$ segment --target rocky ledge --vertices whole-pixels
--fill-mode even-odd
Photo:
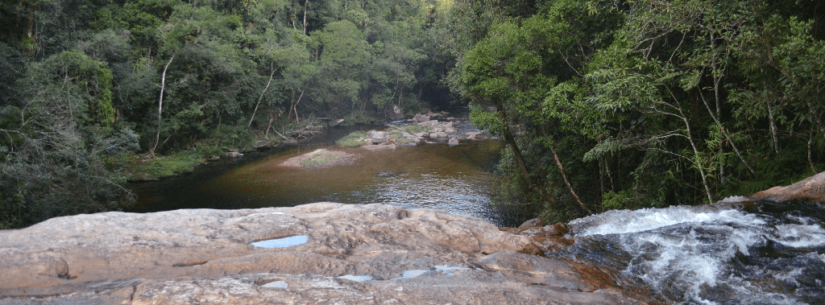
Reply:
[[[145,214],[113,212],[55,218],[25,229],[0,232],[0,304],[399,304],[637,304],[646,302],[643,291],[617,287],[617,275],[596,268],[534,255],[554,246],[560,237],[550,227],[504,231],[477,218],[426,209],[406,210],[386,205],[349,205],[333,203],[317,203],[288,208],[273,208],[238,210],[182,210]]]

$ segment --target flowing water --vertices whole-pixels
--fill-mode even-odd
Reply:
[[[713,206],[677,207],[631,211],[616,210],[575,220],[570,223],[571,236],[576,237],[576,243],[564,251],[547,253],[551,256],[592,264],[608,266],[645,283],[664,300],[687,304],[825,304],[825,209],[824,205],[817,203],[780,204],[768,202],[721,203]]]
[[[690,304],[825,304],[825,205],[818,203],[781,204],[766,202],[738,202],[734,199],[711,206],[683,206],[632,211],[616,210],[575,220],[569,224],[573,244],[548,256],[612,269],[643,285],[665,303]],[[133,212],[145,212],[189,208],[210,208],[229,209],[295,205],[323,201],[350,203],[385,203],[407,208],[432,208],[474,216],[502,225],[502,218],[490,206],[489,182],[501,148],[498,141],[464,141],[454,148],[442,143],[386,151],[334,148],[334,141],[355,129],[349,128],[334,128],[307,144],[284,147],[198,167],[194,173],[160,181],[130,184],[141,198]],[[319,148],[341,149],[361,156],[351,164],[313,170],[279,167],[284,160]],[[260,246],[287,246],[304,241],[295,238],[289,241],[266,241]],[[422,272],[453,272],[436,266],[434,270],[411,270],[410,277]],[[374,280],[368,275],[349,275],[350,280]]]

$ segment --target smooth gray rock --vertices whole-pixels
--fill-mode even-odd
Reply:
[[[407,210],[387,205],[352,205],[333,203],[316,203],[296,207],[235,210],[194,209],[141,214],[114,212],[54,218],[21,230],[0,231],[0,304],[395,304],[639,304],[643,301],[600,280],[609,276],[597,270],[583,269],[573,263],[516,252],[534,253],[538,250],[530,237],[512,234],[474,217],[423,209]],[[297,235],[308,235],[307,243],[285,248],[256,248],[249,243]],[[374,281],[355,281],[339,277],[347,275],[370,276]],[[394,280],[408,270],[420,270],[420,276]],[[442,265],[468,268],[444,273]]]

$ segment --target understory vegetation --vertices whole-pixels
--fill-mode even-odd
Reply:
[[[450,86],[471,103],[473,123],[500,133],[506,143],[495,198],[498,203],[529,203],[541,210],[545,222],[565,221],[605,210],[711,203],[732,195],[747,195],[774,185],[786,185],[825,169],[825,55],[825,5],[819,1],[724,1],[702,0],[662,1],[564,0],[542,1],[492,0],[456,1],[449,16],[451,39],[445,40],[444,48],[459,60],[448,78]]]
[[[441,80],[455,60],[439,51],[432,25],[444,18],[450,2],[431,0],[375,1],[246,0],[242,1],[115,0],[0,1],[0,228],[18,227],[56,216],[116,209],[128,205],[134,196],[122,186],[134,172],[162,176],[191,170],[202,158],[221,155],[231,148],[247,150],[262,142],[278,142],[312,136],[326,121],[344,119],[344,125],[390,119],[396,107],[408,114],[429,106],[421,101],[443,101],[453,99]],[[135,162],[145,164],[135,171]],[[204,147],[216,148],[208,153]]]

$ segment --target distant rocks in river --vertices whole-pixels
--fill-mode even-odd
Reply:
[[[541,251],[533,237],[506,232],[477,218],[427,209],[406,210],[388,205],[353,205],[333,203],[316,203],[296,207],[231,210],[195,209],[142,214],[115,212],[54,218],[21,230],[0,231],[0,304],[261,304],[265,303],[318,304],[363,304],[367,303],[432,304],[637,304],[646,302],[644,288],[629,287],[622,274],[563,260],[527,254]],[[255,246],[272,242],[275,248]]]
[[[472,127],[468,122],[449,117],[447,121],[441,121],[430,118],[446,115],[446,113],[434,113],[430,112],[426,114],[419,113],[409,120],[410,124],[401,126],[391,125],[386,131],[372,130],[365,134],[356,132],[347,136],[345,141],[338,143],[348,147],[354,147],[358,146],[371,151],[379,150],[394,149],[398,146],[415,146],[419,144],[431,144],[447,142],[451,146],[459,145],[461,140],[479,140],[493,138],[487,134]]]

